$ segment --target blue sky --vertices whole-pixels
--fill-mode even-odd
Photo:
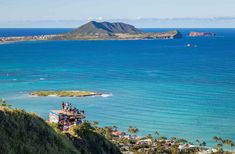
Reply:
[[[76,22],[84,22],[87,20],[101,20],[99,21],[107,20],[109,21],[130,20],[130,22],[135,22],[138,27],[149,27],[151,23],[146,24],[146,20],[151,21],[148,19],[157,19],[153,22],[153,26],[164,19],[168,20],[169,25],[163,24],[165,25],[160,24],[160,27],[176,27],[185,25],[185,27],[208,27],[212,26],[223,27],[235,27],[235,0],[0,0],[0,27],[14,27],[14,25],[20,27],[33,27],[37,26],[47,27],[45,26],[52,27],[56,22],[59,23],[59,27],[71,27],[75,26]],[[176,23],[176,19],[182,19],[182,25]],[[68,25],[66,25],[66,21],[70,21]],[[216,20],[218,25],[214,25]],[[195,26],[193,24],[195,19]],[[74,25],[70,23],[73,21]],[[189,20],[185,20],[186,17]],[[210,20],[212,21],[210,25]]]

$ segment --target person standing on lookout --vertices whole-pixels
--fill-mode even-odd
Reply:
[[[67,103],[65,103],[65,110],[68,111],[68,108],[69,104]]]
[[[68,130],[69,126],[68,125],[67,119],[64,120],[63,130]]]
[[[69,107],[69,111],[72,111],[72,104],[70,102]]]
[[[62,110],[66,109],[65,108],[65,104],[66,103],[62,102]]]

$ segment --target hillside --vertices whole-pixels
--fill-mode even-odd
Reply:
[[[131,25],[123,23],[118,23],[100,22],[92,21],[87,23],[75,30],[70,33],[70,34],[75,35],[110,35],[110,36],[115,34],[116,33],[123,33],[134,34],[138,34],[142,33],[142,31],[138,29]]]
[[[76,135],[72,136],[67,133],[63,133],[55,128],[48,125],[43,119],[32,113],[28,113],[22,110],[7,108],[9,107],[0,106],[0,142],[1,140],[0,149],[0,153],[5,154],[38,154],[36,153],[49,154],[53,153],[60,154],[81,154],[94,154],[92,153],[101,154],[116,154],[120,153],[119,149],[112,143],[99,134],[92,131],[88,129],[82,129],[82,131],[76,131]]]
[[[68,131],[61,131],[57,124],[47,123],[44,120],[33,113],[28,113],[23,110],[9,108],[6,104],[0,104],[0,154],[121,154],[121,152],[128,154],[130,153],[139,154],[159,153],[174,154],[178,153],[182,154],[197,153],[232,154],[234,152],[224,151],[224,147],[228,148],[229,145],[231,149],[234,145],[234,142],[229,139],[224,139],[216,136],[212,138],[216,143],[215,148],[208,148],[206,142],[198,140],[197,139],[195,144],[184,139],[173,137],[168,139],[164,136],[160,136],[158,131],[154,132],[154,137],[150,134],[143,136],[135,136],[139,130],[135,127],[129,126],[127,136],[125,132],[119,132],[116,126],[99,127],[97,122],[91,123],[85,120],[82,124],[70,127]]]
[[[170,31],[166,32],[143,32],[142,30],[138,29],[131,25],[123,23],[119,23],[101,22],[91,21],[72,31],[61,36],[55,37],[53,37],[53,39],[60,40],[132,40],[153,39],[171,39],[180,38],[182,37],[181,33],[175,30]]]

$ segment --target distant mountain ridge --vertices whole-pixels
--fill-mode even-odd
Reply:
[[[136,34],[140,34],[144,32],[140,30],[131,25],[123,23],[118,23],[120,22],[115,23],[105,22],[101,22],[91,21],[75,30],[71,32],[71,34],[76,35],[114,35],[115,33],[119,33]]]

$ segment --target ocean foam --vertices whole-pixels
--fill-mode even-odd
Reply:
[[[47,95],[50,97],[59,97],[56,95]]]
[[[113,96],[113,94],[102,94],[101,97],[106,97],[104,98],[109,97]]]

